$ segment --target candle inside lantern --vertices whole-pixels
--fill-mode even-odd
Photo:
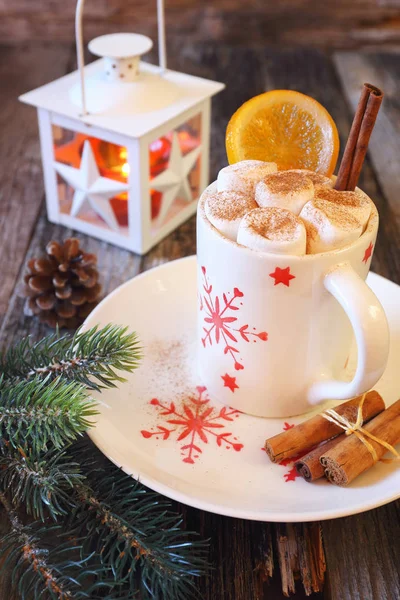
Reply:
[[[86,139],[90,142],[100,174],[104,177],[125,183],[129,182],[130,170],[128,151],[126,147],[104,141],[100,139],[54,126],[53,128],[54,154],[55,160],[76,168],[80,167],[83,149]],[[151,203],[150,208],[152,222],[156,220],[159,215],[162,203],[163,193],[151,188],[151,180],[168,168],[172,142],[173,130],[167,134],[153,141],[149,146],[150,192]],[[195,117],[177,130],[181,151],[184,156],[200,145],[200,122]],[[112,197],[109,201],[118,223],[121,227],[128,227],[128,192],[122,192]],[[59,179],[60,196],[63,200],[61,207],[62,212],[69,213],[72,197],[68,184]]]
[[[128,161],[127,163],[128,153],[126,149],[127,148],[122,148],[120,151],[119,155],[122,161],[123,160],[124,161],[120,168],[121,168],[121,174],[127,179],[130,173],[130,167]]]

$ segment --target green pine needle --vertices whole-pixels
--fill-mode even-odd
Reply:
[[[46,538],[50,534],[62,537],[63,532],[60,526],[44,527],[37,523],[26,525],[22,523],[17,514],[10,505],[4,493],[0,493],[0,502],[4,507],[10,523],[10,531],[1,538],[0,548],[1,570],[11,569],[11,584],[21,600],[35,599],[46,600],[120,600],[119,592],[120,585],[106,568],[93,555],[83,556],[83,550],[76,540],[70,541],[53,548],[46,543]]]
[[[84,387],[78,383],[72,382],[65,382],[59,378],[49,382],[45,379],[41,381],[35,378],[30,381],[23,380],[15,382],[0,381],[0,439],[7,440],[14,447],[30,445],[37,451],[45,449],[51,444],[58,448],[75,439],[92,425],[91,418],[97,414],[94,401],[88,398]]]
[[[87,482],[91,487],[83,487],[80,494],[81,506],[73,514],[73,521],[79,531],[86,530],[85,536],[90,544],[90,540],[97,538],[96,549],[105,565],[110,567],[118,579],[125,579],[128,585],[133,587],[139,574],[143,597],[158,600],[188,600],[198,597],[194,580],[208,571],[208,543],[201,541],[193,540],[194,533],[182,531],[180,517],[168,511],[170,505],[160,496],[147,490],[120,471],[113,468],[111,472],[106,473],[92,470],[87,474]]]
[[[42,521],[49,515],[56,521],[58,516],[65,515],[72,508],[74,487],[81,483],[84,477],[80,472],[78,463],[72,461],[66,452],[53,449],[45,453],[35,452],[31,448],[28,454],[20,447],[16,449],[11,446],[7,446],[0,455],[0,487],[6,491],[11,498],[14,506],[24,506],[27,513]]]
[[[55,334],[42,339],[38,342],[33,342],[29,337],[23,340],[0,357],[0,370],[7,379],[55,378],[62,376],[65,381],[75,381],[84,385],[88,388],[97,390],[108,387],[114,387],[116,382],[121,382],[125,381],[121,371],[131,372],[136,369],[141,358],[141,349],[135,333],[127,333],[127,328],[110,324],[101,329],[94,327],[87,331],[78,330],[74,336]]]
[[[4,558],[2,567],[12,565],[14,586],[22,600],[101,600],[132,600],[139,591],[142,600],[190,600],[198,597],[194,581],[208,570],[208,543],[193,539],[194,534],[182,530],[180,517],[168,511],[170,506],[162,497],[149,491],[114,467],[99,470],[91,459],[84,459],[88,447],[70,443],[91,426],[96,404],[87,395],[85,388],[99,390],[124,381],[122,371],[131,372],[140,364],[141,350],[136,335],[110,324],[102,329],[94,328],[86,332],[78,331],[74,337],[54,335],[35,343],[28,338],[0,357],[0,444],[0,501],[9,516],[11,531],[0,540],[0,557]],[[53,549],[44,543],[50,519],[57,521],[57,530],[52,541],[65,542]],[[24,525],[17,517],[13,506],[45,524]]]

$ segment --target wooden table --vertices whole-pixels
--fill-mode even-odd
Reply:
[[[200,582],[203,600],[257,600],[282,597],[281,586],[286,596],[296,590],[296,599],[322,589],[323,569],[322,535],[327,567],[327,575],[323,592],[314,596],[334,600],[395,600],[400,598],[400,501],[361,515],[317,524],[274,524],[250,522],[222,517],[183,507],[187,526],[211,538],[211,559],[215,567],[211,577]],[[364,168],[361,185],[376,202],[381,218],[381,229],[372,267],[378,273],[400,284],[399,244],[400,240],[400,60],[398,55],[354,52],[340,52],[330,57],[316,50],[299,49],[278,51],[270,48],[234,48],[206,43],[187,44],[174,40],[170,49],[172,68],[224,81],[228,88],[214,100],[211,148],[212,176],[225,164],[224,131],[228,118],[243,101],[265,90],[275,88],[293,88],[313,96],[326,106],[338,124],[343,147],[362,82],[368,81],[384,88],[386,96],[370,147],[370,154]],[[0,254],[0,344],[4,347],[30,332],[37,339],[48,332],[37,321],[23,317],[23,302],[15,292],[27,258],[41,253],[49,239],[62,240],[73,232],[48,223],[43,206],[44,199],[36,116],[33,110],[17,103],[17,95],[64,74],[74,67],[74,51],[72,46],[38,44],[23,47],[0,47],[0,75],[2,83],[0,115],[0,213],[1,217]],[[142,271],[164,262],[195,253],[195,220],[191,219],[142,258],[82,235],[77,235],[87,249],[98,254],[105,293]],[[0,583],[1,600],[12,600],[4,578]]]

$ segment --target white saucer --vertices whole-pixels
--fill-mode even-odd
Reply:
[[[139,369],[130,376],[127,383],[98,395],[101,410],[96,426],[90,433],[92,440],[117,465],[149,487],[171,498],[201,509],[229,516],[264,521],[308,521],[341,517],[371,509],[400,497],[400,469],[396,463],[378,464],[346,488],[336,487],[324,481],[312,485],[294,475],[292,461],[284,465],[272,465],[262,449],[265,439],[304,419],[300,417],[286,419],[263,419],[245,415],[223,406],[208,396],[197,376],[195,359],[196,301],[196,258],[190,257],[155,268],[127,282],[103,300],[86,321],[86,327],[113,322],[137,331],[144,347],[145,357]],[[368,281],[385,308],[391,331],[391,351],[387,370],[377,387],[388,406],[400,396],[400,287],[377,275],[370,274]]]

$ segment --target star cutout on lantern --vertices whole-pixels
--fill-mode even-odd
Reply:
[[[224,375],[220,377],[224,380],[224,387],[228,387],[234,394],[234,390],[239,388],[239,387],[236,383],[236,377],[232,377],[227,374]]]
[[[170,155],[167,169],[151,180],[150,184],[152,189],[163,193],[161,209],[157,218],[158,224],[162,224],[167,216],[169,210],[177,197],[182,196],[189,204],[193,199],[192,192],[188,178],[190,172],[194,166],[201,152],[201,146],[199,146],[184,156],[181,151],[179,139],[177,132],[173,133]]]
[[[73,139],[61,145],[54,148],[55,161],[68,164],[73,167],[78,168],[81,162],[81,155],[82,147],[87,137],[86,135],[80,133],[76,133]]]
[[[282,269],[278,267],[276,267],[275,271],[269,275],[271,277],[275,279],[275,283],[274,284],[275,286],[281,283],[288,287],[289,287],[290,283],[291,280],[295,278],[295,276],[290,273],[290,267],[289,267]]]
[[[75,190],[71,210],[71,215],[76,216],[79,212],[86,199],[96,214],[97,214],[104,220],[111,229],[118,230],[118,224],[116,218],[109,201],[112,198],[122,192],[128,190],[128,185],[112,179],[106,178],[101,176],[97,165],[95,159],[92,147],[90,142],[87,139],[84,143],[82,157],[79,169],[57,162],[54,163],[54,167],[61,177]]]
[[[363,260],[362,261],[362,262],[367,263],[368,259],[371,257],[373,250],[373,245],[371,242],[368,247],[365,251]]]

